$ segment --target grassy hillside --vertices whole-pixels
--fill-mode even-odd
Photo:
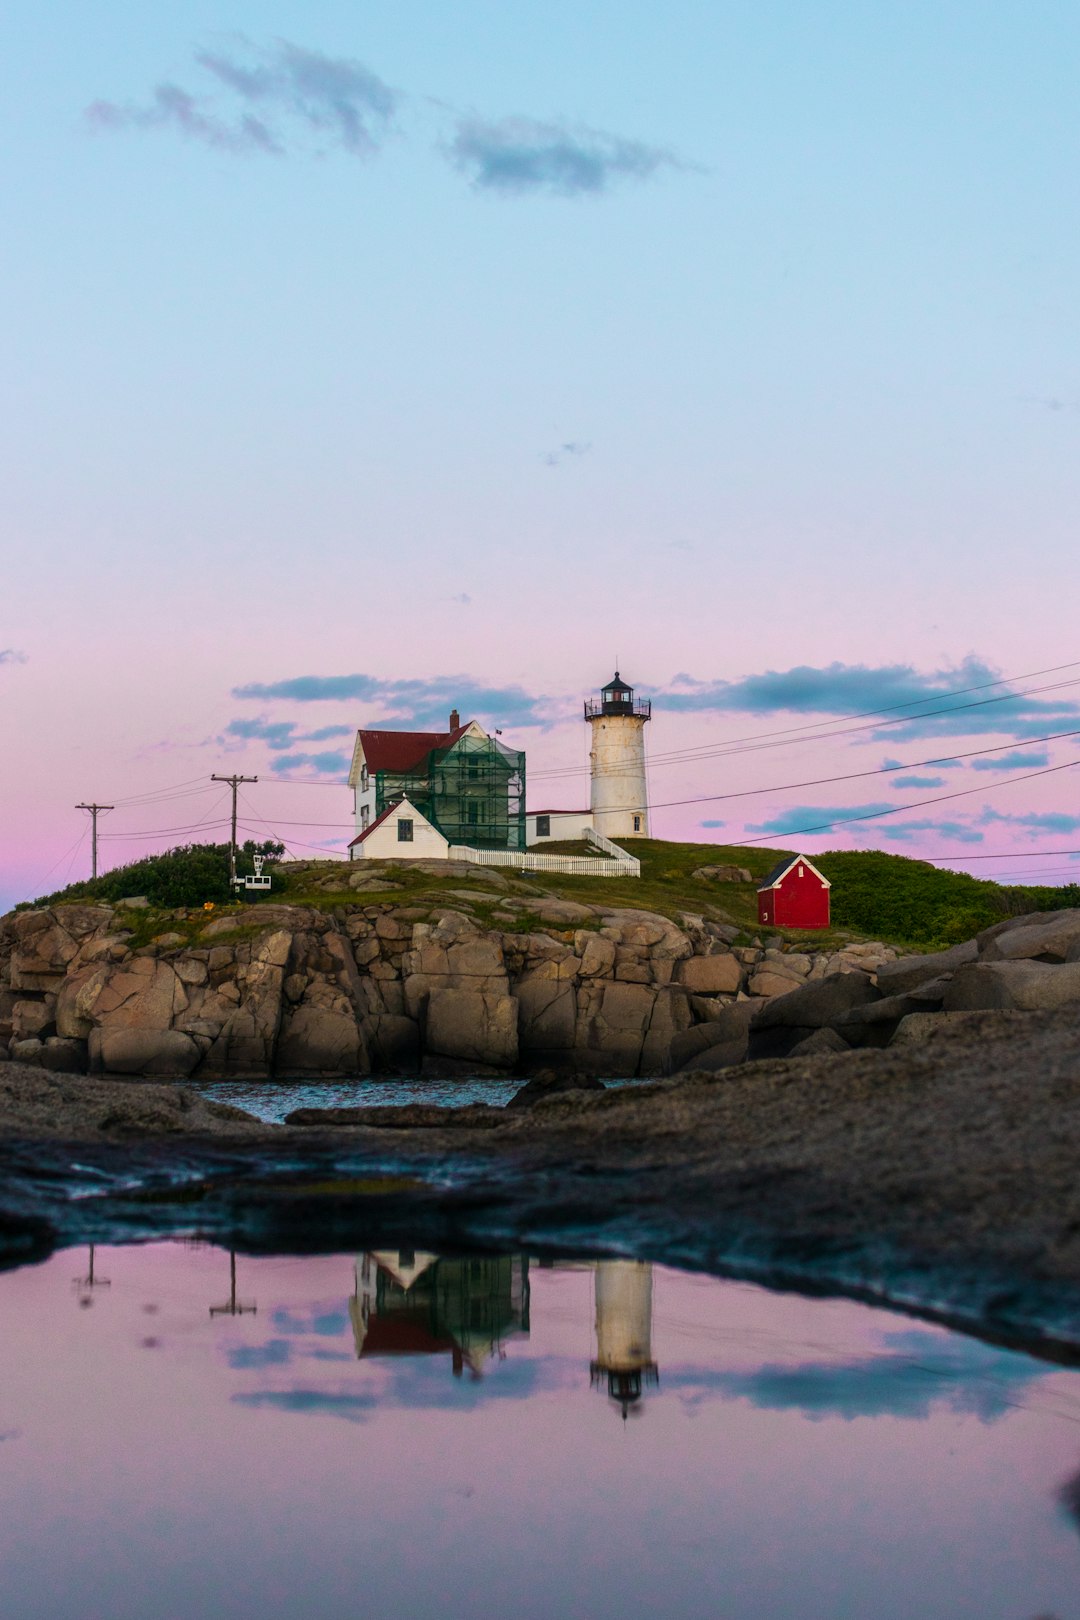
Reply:
[[[832,928],[828,933],[783,931],[789,939],[819,945],[845,937],[875,938],[923,949],[951,944],[1008,915],[1080,904],[1080,887],[1005,887],[904,857],[876,852],[836,851],[814,859],[832,885]],[[674,918],[680,911],[711,914],[736,924],[749,936],[757,932],[756,882],[788,851],[635,840],[633,850],[643,866],[640,880],[508,874],[519,897],[553,895],[585,902],[649,909]],[[162,853],[43,898],[38,904],[85,899],[113,901],[127,896],[145,895],[157,909],[229,905],[226,845],[198,845]],[[348,888],[348,879],[362,868],[339,861],[303,862],[276,869],[271,900],[327,906],[361,898]],[[463,888],[483,889],[482,880],[426,874],[403,865],[377,868],[391,885],[386,898],[422,903],[447,898]],[[694,877],[698,867],[731,863],[752,872],[752,883],[719,883]],[[479,922],[498,904],[495,890],[488,905],[474,907]],[[251,871],[252,845],[241,858],[240,871]],[[577,846],[544,845],[551,852],[578,852]],[[363,901],[380,898],[377,890],[363,893]],[[259,846],[274,855],[281,846]]]

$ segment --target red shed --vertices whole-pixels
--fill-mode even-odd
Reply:
[[[803,855],[795,855],[780,862],[766,877],[758,887],[758,920],[761,925],[802,929],[828,928],[830,921],[830,884],[812,863]]]

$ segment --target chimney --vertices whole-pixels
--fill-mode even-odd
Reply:
[[[461,723],[459,713],[456,708],[451,711],[449,719],[449,729],[453,731],[459,728]]]

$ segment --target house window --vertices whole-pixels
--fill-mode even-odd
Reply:
[[[798,868],[798,877],[801,878],[804,876],[804,869],[801,864]]]
[[[413,842],[413,836],[414,824],[412,818],[400,818],[397,823],[397,836],[399,842]]]
[[[641,828],[641,815],[635,814],[633,818],[633,831],[636,833],[640,832]]]
[[[550,815],[539,815],[536,819],[536,834],[537,838],[550,837]]]
[[[360,787],[362,792],[367,791],[369,784],[369,773],[367,765],[365,764],[361,766],[360,781]]]
[[[361,806],[360,813],[361,831],[365,831],[368,827],[370,819],[370,807],[366,804]]]

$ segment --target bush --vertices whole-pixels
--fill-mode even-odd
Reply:
[[[901,856],[875,851],[835,851],[813,859],[832,885],[832,925],[885,939],[926,946],[946,946],[960,942],[1007,916],[1080,905],[1080,887],[1005,886]]]
[[[236,898],[229,884],[229,846],[225,844],[190,844],[150,856],[35,901],[37,906],[80,900],[113,902],[131,896],[145,896],[152,906],[164,909],[191,908],[208,902],[227,903]],[[249,839],[238,851],[237,875],[254,874],[254,856],[259,853],[272,864],[284,854],[285,846],[272,840],[260,844]],[[281,886],[280,874],[275,887]]]

